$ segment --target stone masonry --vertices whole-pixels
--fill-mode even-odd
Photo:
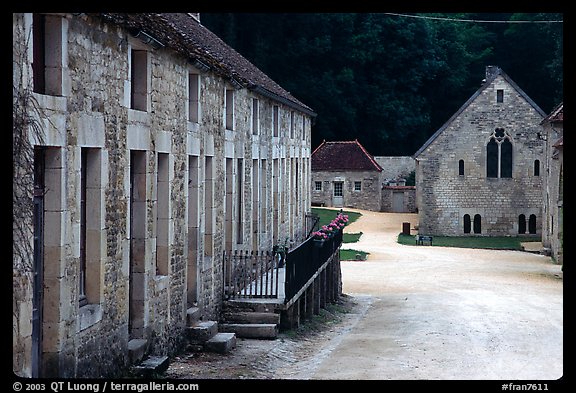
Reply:
[[[541,234],[542,210],[542,179],[540,166],[544,159],[544,143],[538,136],[544,113],[500,68],[489,66],[487,70],[486,80],[482,86],[422,147],[414,156],[416,160],[417,205],[419,210],[419,232],[423,234],[440,235],[496,235]],[[488,145],[492,139],[499,141],[493,155],[487,157]],[[487,160],[492,160],[496,175],[488,177]],[[507,176],[506,160],[511,157],[511,176]]]
[[[13,372],[22,376],[67,377],[92,377],[115,376],[130,365],[129,342],[142,339],[147,354],[168,355],[178,351],[183,341],[187,307],[197,306],[205,320],[217,318],[222,304],[223,252],[234,250],[269,250],[280,241],[296,242],[302,238],[310,200],[310,126],[315,114],[200,25],[197,14],[13,14],[14,82],[21,89],[31,89],[41,111],[34,114],[42,126],[42,138],[33,142],[39,158],[36,164],[44,176],[43,223],[29,222],[31,240],[34,229],[42,229],[42,288],[33,286],[28,274],[14,274]],[[32,46],[41,44],[34,37],[45,34],[44,60],[39,60]],[[32,308],[39,297],[42,313],[39,325],[33,325]],[[212,46],[209,52],[186,38],[202,34],[201,43]],[[241,62],[240,72],[234,71],[235,61]],[[209,55],[220,50],[221,58]],[[40,74],[46,83],[39,88]]]

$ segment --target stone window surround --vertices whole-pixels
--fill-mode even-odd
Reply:
[[[361,192],[362,190],[362,182],[360,181],[354,181],[354,186],[353,191],[356,192]]]

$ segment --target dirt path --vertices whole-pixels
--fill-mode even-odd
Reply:
[[[168,376],[191,378],[247,378],[380,380],[449,379],[558,379],[563,373],[563,283],[559,265],[554,265],[549,257],[523,252],[398,245],[395,241],[404,221],[416,224],[418,216],[411,214],[392,214],[361,211],[364,216],[346,228],[347,232],[363,232],[361,239],[353,248],[371,252],[367,261],[342,262],[343,292],[349,295],[342,304],[350,311],[323,331],[313,332],[296,337],[284,334],[276,341],[240,340],[236,350],[226,356],[206,354],[190,356],[172,364]]]

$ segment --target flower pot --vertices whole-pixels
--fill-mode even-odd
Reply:
[[[313,239],[313,241],[314,247],[319,248],[320,248],[324,245],[325,241],[324,239]]]

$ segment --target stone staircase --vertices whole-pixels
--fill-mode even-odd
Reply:
[[[220,331],[226,332],[235,333],[237,337],[245,338],[266,339],[276,339],[279,331],[280,315],[274,307],[275,303],[261,302],[250,300],[230,300],[224,302],[223,310],[221,316]]]
[[[197,351],[203,351],[214,352],[224,354],[230,352],[236,345],[236,335],[234,332],[220,331],[218,322],[214,321],[200,321],[200,310],[196,307],[192,307],[187,310],[187,332],[190,349]]]

